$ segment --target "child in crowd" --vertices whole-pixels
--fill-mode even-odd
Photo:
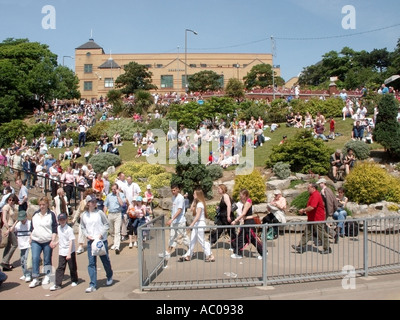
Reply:
[[[20,261],[23,274],[20,280],[27,282],[31,282],[32,279],[31,274],[31,269],[29,269],[27,265],[28,261],[28,257],[30,249],[30,237],[31,221],[27,219],[27,215],[26,211],[18,211],[18,222],[15,227],[15,230],[18,242],[18,247],[20,250]]]
[[[336,123],[333,117],[334,116],[330,116],[330,130],[329,137],[334,140],[335,140],[335,123]]]
[[[153,209],[153,202],[154,196],[151,190],[151,186],[149,183],[146,188],[145,195],[144,193],[145,198],[147,201],[147,206],[150,206],[151,209]]]
[[[138,158],[142,156],[143,154],[143,150],[141,146],[139,146],[137,152],[136,156],[134,157]]]
[[[57,229],[59,249],[59,262],[56,271],[55,280],[55,284],[50,288],[51,292],[56,290],[61,289],[61,286],[67,263],[70,271],[71,281],[72,282],[71,286],[76,286],[78,282],[78,278],[76,258],[75,247],[75,236],[73,230],[67,223],[67,217],[65,213],[60,213],[58,219],[59,225]]]

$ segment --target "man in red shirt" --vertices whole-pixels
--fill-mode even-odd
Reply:
[[[307,203],[307,207],[299,210],[299,214],[307,214],[309,222],[316,221],[325,221],[325,209],[323,200],[321,194],[317,190],[317,184],[311,182],[308,186],[308,191],[310,195],[309,199]],[[329,246],[329,234],[325,231],[324,224],[320,223],[321,224],[307,224],[306,228],[303,233],[299,246],[292,245],[292,248],[296,250],[296,252],[300,253],[304,253],[307,249],[307,245],[308,241],[312,240],[314,231],[318,232],[317,233],[317,238],[322,240],[323,249],[322,254],[328,254],[332,252],[331,248]]]

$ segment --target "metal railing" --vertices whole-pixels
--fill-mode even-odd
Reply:
[[[200,288],[251,286],[264,286],[272,284],[300,281],[315,281],[330,278],[343,278],[349,274],[367,276],[372,273],[381,273],[400,269],[400,217],[393,217],[354,219],[346,219],[346,223],[356,222],[354,229],[358,235],[339,237],[338,243],[334,243],[334,237],[329,236],[329,245],[333,252],[323,255],[322,236],[316,226],[322,223],[328,231],[333,229],[338,221],[310,222],[297,222],[282,224],[254,225],[245,226],[258,228],[258,237],[262,240],[264,253],[261,259],[254,245],[244,247],[242,259],[231,259],[231,244],[229,232],[237,233],[242,226],[207,226],[205,240],[209,241],[209,233],[225,229],[225,233],[212,248],[212,252],[215,257],[215,262],[206,263],[202,247],[197,243],[191,261],[179,262],[178,258],[186,252],[187,248],[179,243],[171,257],[163,255],[167,246],[169,233],[172,227],[164,227],[164,216],[161,216],[151,222],[139,228],[139,254],[140,286],[141,290],[193,289]],[[292,246],[299,246],[303,232],[306,227],[313,229],[313,237],[309,239],[304,253],[298,253]],[[267,229],[275,226],[280,228],[280,236],[276,239],[267,241]],[[143,243],[143,233],[146,239]]]
[[[43,173],[43,175],[39,175],[36,173],[29,173],[29,178],[31,182],[35,180],[36,187],[42,189],[38,192],[43,192],[46,198],[50,192],[50,196],[52,192],[52,186],[57,189],[61,187],[66,191],[68,184],[62,181],[55,179],[51,178],[48,173]],[[79,191],[77,186],[72,186],[71,198],[69,200],[69,205],[75,209],[77,209],[80,200],[79,193],[85,191]],[[9,175],[14,175],[17,171],[21,179],[26,186],[26,180],[25,171],[18,169],[0,165],[0,168],[3,169],[3,174],[9,173]]]

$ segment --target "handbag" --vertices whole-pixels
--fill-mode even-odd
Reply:
[[[232,203],[231,209],[231,213],[235,213],[235,212],[238,208],[237,204],[236,203]]]
[[[7,228],[5,227],[4,226],[1,230],[0,235],[1,233],[0,238],[0,248],[5,248],[8,242],[8,238],[9,232],[8,234],[7,232]],[[7,235],[5,234],[7,233]]]
[[[92,256],[101,256],[106,255],[106,249],[103,241],[99,239],[94,239],[91,245],[92,252]]]

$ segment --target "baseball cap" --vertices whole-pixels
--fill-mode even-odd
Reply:
[[[142,202],[147,203],[147,201],[148,201],[146,197],[144,197],[142,201]]]
[[[143,198],[141,196],[137,196],[136,201],[138,202],[142,202],[143,200]]]
[[[22,221],[26,219],[27,218],[27,214],[25,210],[22,210],[18,212],[18,221]]]
[[[277,195],[277,194],[281,194],[281,192],[278,188],[277,190],[274,190],[274,194]]]
[[[147,189],[151,189],[151,185],[149,183],[147,186]]]
[[[317,183],[318,184],[322,183],[326,184],[327,180],[326,182],[326,179],[322,178],[318,180]]]
[[[58,220],[67,220],[67,218],[66,214],[62,213],[58,215]]]
[[[93,195],[87,195],[85,199],[86,203],[87,203],[91,201],[96,201],[97,203],[97,198]]]

